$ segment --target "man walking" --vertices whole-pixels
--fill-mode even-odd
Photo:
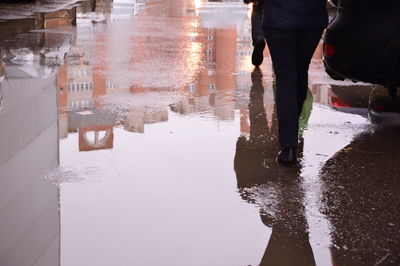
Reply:
[[[298,145],[298,133],[299,129],[298,120],[307,94],[308,84],[308,71],[312,56],[321,38],[324,29],[327,25],[328,21],[328,15],[326,5],[326,0],[264,0],[263,7],[263,29],[265,38],[270,52],[276,79],[276,104],[278,120],[279,142],[281,150],[278,154],[277,161],[284,164],[291,164],[296,162],[296,149]]]

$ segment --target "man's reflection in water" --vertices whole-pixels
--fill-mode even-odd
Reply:
[[[239,192],[246,201],[257,204],[260,208],[261,221],[267,226],[272,228],[272,233],[264,254],[259,265],[282,266],[292,266],[315,265],[313,253],[309,242],[308,227],[305,215],[304,195],[299,178],[299,168],[292,168],[280,167],[275,161],[275,155],[279,148],[277,144],[277,121],[274,113],[271,125],[268,125],[266,112],[264,106],[264,89],[262,83],[262,75],[259,69],[255,69],[252,74],[252,83],[249,106],[250,133],[248,139],[244,136],[240,136],[237,141],[236,152],[234,164]]]

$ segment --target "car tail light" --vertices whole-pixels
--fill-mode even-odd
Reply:
[[[324,46],[324,56],[325,56],[329,57],[334,55],[336,51],[336,47],[331,44],[325,43]]]
[[[331,96],[331,104],[333,107],[346,108],[350,107],[350,105],[348,104],[342,99],[336,96]]]
[[[374,105],[370,107],[372,108],[371,109],[378,112],[385,112],[389,111],[389,108],[387,106],[383,105]]]

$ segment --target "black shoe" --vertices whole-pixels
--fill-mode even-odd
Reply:
[[[296,162],[297,161],[296,154],[296,149],[294,148],[285,148],[279,152],[277,158],[276,157],[277,162],[282,163],[280,164],[290,165]]]
[[[263,52],[266,44],[264,39],[258,39],[254,45],[252,56],[252,64],[257,67],[261,65],[263,61]]]

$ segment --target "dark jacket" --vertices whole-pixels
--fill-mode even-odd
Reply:
[[[294,30],[305,29],[303,30],[322,29],[328,25],[328,15],[327,11],[326,0],[264,0],[263,28],[272,28]]]

